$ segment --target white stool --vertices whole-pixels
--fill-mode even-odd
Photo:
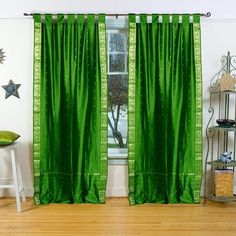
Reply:
[[[22,177],[19,163],[17,158],[17,143],[13,143],[13,144],[6,146],[0,146],[0,150],[5,150],[9,152],[11,158],[12,170],[13,178],[0,178],[0,180],[11,180],[12,182],[12,184],[0,184],[0,189],[3,188],[14,188],[15,192],[16,200],[16,204],[17,212],[21,212],[21,208],[20,195],[25,203],[25,196],[23,186]]]

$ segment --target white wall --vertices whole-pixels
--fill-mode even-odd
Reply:
[[[20,134],[21,136],[19,140],[21,144],[19,148],[20,163],[23,168],[23,178],[28,192],[32,194],[32,154],[32,96],[32,74],[33,52],[32,54],[33,46],[33,29],[32,20],[27,19],[13,20],[2,20],[0,22],[0,48],[3,48],[6,56],[4,63],[0,64],[0,130],[11,130]],[[20,99],[12,96],[5,100],[5,91],[1,86],[8,84],[9,80],[13,80],[14,83],[21,84],[18,90]],[[9,164],[6,158],[2,158],[8,154],[1,151],[0,166],[0,176],[6,176],[9,171]]]
[[[113,196],[127,196],[128,194],[128,169],[127,165],[109,165],[108,170],[108,176],[107,191],[107,195],[108,197]]]
[[[235,0],[226,0],[222,1],[216,0],[177,0],[131,0],[127,1],[119,0],[85,0],[39,0],[41,1],[33,0],[9,0],[4,2],[1,6],[0,11],[0,17],[12,18],[16,18],[23,17],[23,12],[65,12],[98,13],[102,12],[109,13],[130,13],[128,12],[140,13],[144,12],[147,13],[151,13],[155,12],[162,13],[173,13],[196,12],[205,12],[210,11],[212,14],[212,18],[235,18]]]
[[[36,1],[32,0],[24,0],[18,1],[9,0],[0,7],[0,11],[0,48],[3,48],[6,53],[6,60],[4,64],[0,64],[0,130],[5,129],[12,130],[21,134],[20,140],[21,144],[19,152],[20,159],[23,170],[23,179],[27,190],[28,196],[32,194],[33,179],[32,176],[32,73],[33,51],[33,23],[31,18],[22,16],[22,12],[96,12],[116,13],[141,12],[165,12],[169,13],[174,12],[204,12],[211,11],[212,15],[211,19],[202,19],[202,54],[203,76],[203,124],[204,158],[205,156],[205,127],[209,117],[207,110],[209,99],[208,88],[211,77],[220,69],[220,57],[230,51],[232,55],[236,53],[236,14],[234,14],[235,5],[234,1],[215,1],[211,0],[205,1],[177,1],[166,1],[148,0],[144,1],[136,0],[131,0],[122,5],[122,1],[112,0],[89,0],[85,1],[47,0]],[[112,165],[109,169],[108,195],[127,195],[127,166],[123,165],[116,166]],[[1,86],[7,84],[11,78],[16,83],[22,84],[19,90],[20,99],[13,97],[5,99],[5,93]],[[7,163],[6,158],[0,158],[0,174],[6,175],[9,171],[9,163]],[[0,194],[7,194],[0,191]]]

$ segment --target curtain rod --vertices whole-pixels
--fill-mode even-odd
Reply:
[[[198,14],[203,17],[209,17],[211,16],[211,12],[206,12],[208,13],[190,13],[190,15],[193,14]],[[117,18],[120,16],[127,16],[130,14],[124,14],[120,13],[122,14],[104,14],[107,16],[113,16]],[[32,16],[35,14],[33,13],[23,13],[24,16]],[[172,13],[174,14],[169,14],[172,15],[176,14],[180,15],[187,14],[185,13]],[[151,16],[153,14],[146,14]],[[163,14],[159,14],[162,15],[167,13],[161,13]],[[67,13],[68,14],[72,14],[72,13]],[[44,13],[42,14],[46,14],[48,13]],[[63,13],[63,14],[67,14],[66,13]],[[57,14],[59,14],[58,12]],[[74,12],[73,15],[74,14],[75,14]],[[137,15],[139,15],[138,13]]]

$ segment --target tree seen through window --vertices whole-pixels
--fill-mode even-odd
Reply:
[[[127,63],[128,59],[127,42],[127,32],[115,30],[117,31],[108,31],[107,35],[108,49],[108,148],[127,148],[127,114],[128,92],[128,76]]]

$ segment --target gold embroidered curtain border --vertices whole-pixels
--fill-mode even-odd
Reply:
[[[202,75],[201,54],[201,33],[200,22],[200,18],[199,16],[194,18],[193,25],[194,43],[195,47],[194,50],[194,54],[196,69],[195,73],[196,77],[196,158],[195,163],[196,161],[196,167],[195,184],[194,197],[195,203],[199,203],[200,201],[201,179],[202,181]]]
[[[107,111],[108,113],[107,101],[108,97],[107,92],[107,70],[106,49],[106,34],[105,15],[101,15],[100,17],[99,15],[99,42],[100,48],[99,46],[100,54],[101,76],[101,185],[99,193],[99,199],[101,203],[105,202],[106,195],[107,173],[107,168],[108,162],[107,164],[108,151],[107,136],[108,138],[107,119]]]
[[[40,81],[41,73],[40,75],[41,63],[41,28],[40,15],[35,15],[34,18],[34,71],[33,92],[33,156],[34,178],[34,200],[36,205],[40,204],[39,192],[40,178]]]
[[[131,205],[135,204],[134,199],[134,188],[135,166],[135,77],[136,51],[136,29],[135,14],[130,14],[129,17],[129,54],[128,67],[129,71],[128,80],[128,162],[129,184],[129,201]]]

